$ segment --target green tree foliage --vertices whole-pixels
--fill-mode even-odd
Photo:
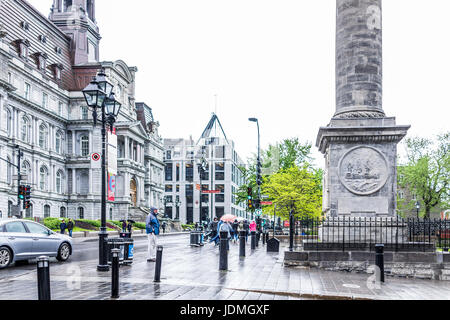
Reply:
[[[263,212],[268,215],[273,215],[275,204],[276,206],[276,215],[288,219],[291,208],[294,210],[294,216],[301,218],[317,218],[321,216],[322,208],[322,191],[317,172],[309,167],[305,166],[301,168],[297,166],[292,167],[281,171],[265,179],[262,189],[264,194],[269,196],[274,205],[265,207]]]
[[[411,138],[406,140],[407,156],[407,164],[399,166],[399,186],[409,190],[417,195],[418,199],[422,204],[425,213],[424,218],[430,218],[431,210],[435,207],[439,206],[444,209],[449,208],[449,197],[450,157],[450,132],[437,136],[437,139],[417,138]],[[414,203],[405,203],[399,200],[399,208],[411,209],[414,207]]]

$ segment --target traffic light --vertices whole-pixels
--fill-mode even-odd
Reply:
[[[26,187],[22,185],[20,185],[19,188],[19,193],[18,197],[20,200],[24,200],[25,198],[25,189]]]
[[[253,190],[250,186],[248,189],[248,209],[251,210],[254,208],[253,203]]]
[[[24,186],[24,196],[25,194],[24,201],[25,199],[23,207],[25,209],[27,209],[31,207],[31,187],[29,186]]]
[[[257,210],[261,209],[261,200],[259,199],[255,199],[254,202],[254,206],[256,210],[257,208]]]

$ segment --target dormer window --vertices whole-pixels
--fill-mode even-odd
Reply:
[[[20,25],[23,30],[28,31],[29,31],[29,23],[24,21],[22,21]]]
[[[44,72],[45,72],[46,68],[46,62],[48,57],[47,54],[38,52],[34,54],[36,61],[38,69]]]
[[[48,43],[47,42],[47,36],[43,35],[40,35],[39,38],[40,42],[44,44]]]
[[[61,73],[62,75],[63,65],[61,64],[53,64],[50,66],[53,72],[54,79],[58,81],[61,80]]]
[[[72,10],[72,0],[63,0],[63,12],[68,12]]]
[[[30,44],[28,40],[19,39],[19,40],[14,41],[14,43],[18,51],[18,54],[20,58],[27,59],[28,57],[28,55]]]

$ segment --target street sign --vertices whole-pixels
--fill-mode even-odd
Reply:
[[[222,192],[219,190],[203,190],[202,193],[207,194],[217,194]]]
[[[261,206],[262,205],[268,206],[273,205],[273,202],[267,201],[263,201],[265,202],[261,202]]]
[[[270,197],[267,195],[261,195],[261,198],[263,199],[267,199]]]
[[[259,209],[255,211],[255,213],[257,216],[261,216],[262,215],[262,211],[263,210]]]
[[[93,153],[91,156],[91,165],[93,169],[97,169],[101,168],[101,160],[102,158],[100,154],[98,153]]]
[[[21,180],[28,180],[28,175],[21,175]],[[18,180],[18,175],[13,175],[13,180]]]

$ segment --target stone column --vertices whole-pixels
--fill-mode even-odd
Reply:
[[[336,57],[336,118],[359,118],[364,117],[377,118],[384,117],[382,105],[382,23],[381,0],[337,0]]]

